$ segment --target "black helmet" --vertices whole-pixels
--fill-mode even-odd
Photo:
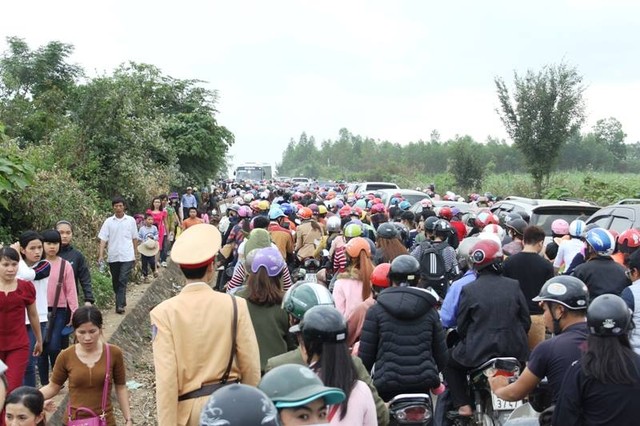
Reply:
[[[444,237],[448,235],[452,232],[452,228],[450,224],[447,220],[443,219],[439,219],[434,223],[433,227],[434,227],[433,231],[436,235]]]
[[[398,236],[398,231],[395,226],[392,223],[386,222],[379,225],[377,231],[377,235],[379,238],[390,239],[397,238]]]
[[[524,233],[525,228],[529,225],[527,223],[524,219],[520,218],[521,219],[513,219],[509,221],[506,222],[506,226],[509,230],[509,228],[513,230],[518,234],[522,236]]]
[[[424,227],[426,231],[433,232],[434,230],[434,226],[436,221],[441,220],[436,216],[431,216],[424,220]]]
[[[264,392],[255,387],[243,384],[232,384],[221,388],[213,393],[202,410],[200,418],[200,426],[213,426],[221,424],[229,425],[233,426],[238,425],[256,425],[279,426],[278,412],[274,404]]]
[[[504,215],[504,225],[505,225],[514,220],[519,219],[523,219],[522,215],[518,213],[514,212],[506,212]]]
[[[627,305],[621,297],[611,294],[605,294],[595,298],[591,303],[587,311],[587,323],[591,334],[599,336],[620,336],[628,333],[631,327],[632,321],[631,312]]]
[[[412,255],[399,255],[391,263],[389,274],[390,280],[397,282],[417,283],[419,276],[420,264]]]
[[[316,342],[331,343],[346,342],[347,327],[346,322],[342,314],[334,307],[323,305],[319,305],[310,309],[305,313],[301,323],[290,328],[291,333],[301,332],[305,342]]]
[[[583,310],[587,308],[589,300],[589,296],[588,289],[583,281],[573,276],[561,275],[547,280],[541,289],[539,295],[532,299],[535,302],[551,302],[560,304],[571,310]]]

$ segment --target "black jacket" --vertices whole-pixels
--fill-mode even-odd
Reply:
[[[619,296],[624,289],[632,283],[626,277],[624,267],[617,263],[610,256],[598,256],[576,267],[572,274],[583,281],[586,285],[589,291],[590,301],[603,294],[614,294]]]
[[[410,287],[393,287],[385,290],[378,296],[377,303],[368,310],[363,326],[358,354],[366,368],[370,371],[374,366],[373,381],[381,396],[386,400],[400,393],[426,392],[440,385],[439,373],[448,363],[448,351],[446,347],[444,334],[438,313],[434,307],[435,301],[432,296],[422,289]]]
[[[92,282],[89,268],[82,253],[70,245],[66,246],[63,246],[60,251],[59,256],[68,261],[72,266],[76,282],[76,286],[78,291],[82,288],[84,299],[84,301],[94,303],[95,301],[92,289]]]
[[[457,330],[461,340],[453,349],[451,354],[452,358],[462,365],[471,368],[476,367],[494,357],[514,357],[523,362],[528,359],[528,344],[527,333],[531,324],[527,302],[520,289],[518,281],[488,272],[480,274],[476,280],[466,285],[462,290],[459,303],[458,326]]]

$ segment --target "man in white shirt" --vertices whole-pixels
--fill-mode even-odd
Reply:
[[[137,247],[138,230],[134,218],[125,214],[125,201],[120,197],[115,197],[112,201],[112,207],[114,211],[114,215],[105,220],[98,235],[100,241],[98,262],[101,263],[104,261],[104,254],[105,248],[108,244],[108,255],[107,260],[112,278],[112,283],[116,300],[116,312],[120,314],[124,314],[126,305],[126,289],[131,271],[132,271],[136,260],[135,254]]]

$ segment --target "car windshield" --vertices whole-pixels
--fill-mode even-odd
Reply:
[[[247,169],[239,168],[236,173],[236,180],[263,180],[263,175],[262,170],[258,168]]]
[[[566,207],[560,210],[542,210],[534,212],[531,218],[531,224],[539,226],[543,228],[546,235],[551,235],[551,226],[554,220],[559,219],[563,219],[570,223],[581,216],[585,221],[592,212],[581,210],[567,211]]]

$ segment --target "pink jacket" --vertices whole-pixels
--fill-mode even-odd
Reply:
[[[363,302],[362,295],[362,282],[357,279],[351,278],[338,278],[335,283],[333,295],[336,307],[347,320],[355,308]]]
[[[65,260],[65,266],[63,278],[63,283],[58,302],[58,308],[64,308],[69,307],[72,312],[76,311],[78,307],[78,298],[74,274],[71,264]],[[52,307],[54,303],[55,295],[60,272],[61,258],[59,257],[54,261],[50,262],[51,268],[47,286],[47,294],[48,306]]]
[[[331,420],[330,425],[361,426],[376,426],[378,425],[375,405],[371,391],[367,385],[363,381],[358,380],[351,392],[347,405],[347,412],[344,419],[340,419],[340,415],[341,409],[338,409],[336,413]]]

